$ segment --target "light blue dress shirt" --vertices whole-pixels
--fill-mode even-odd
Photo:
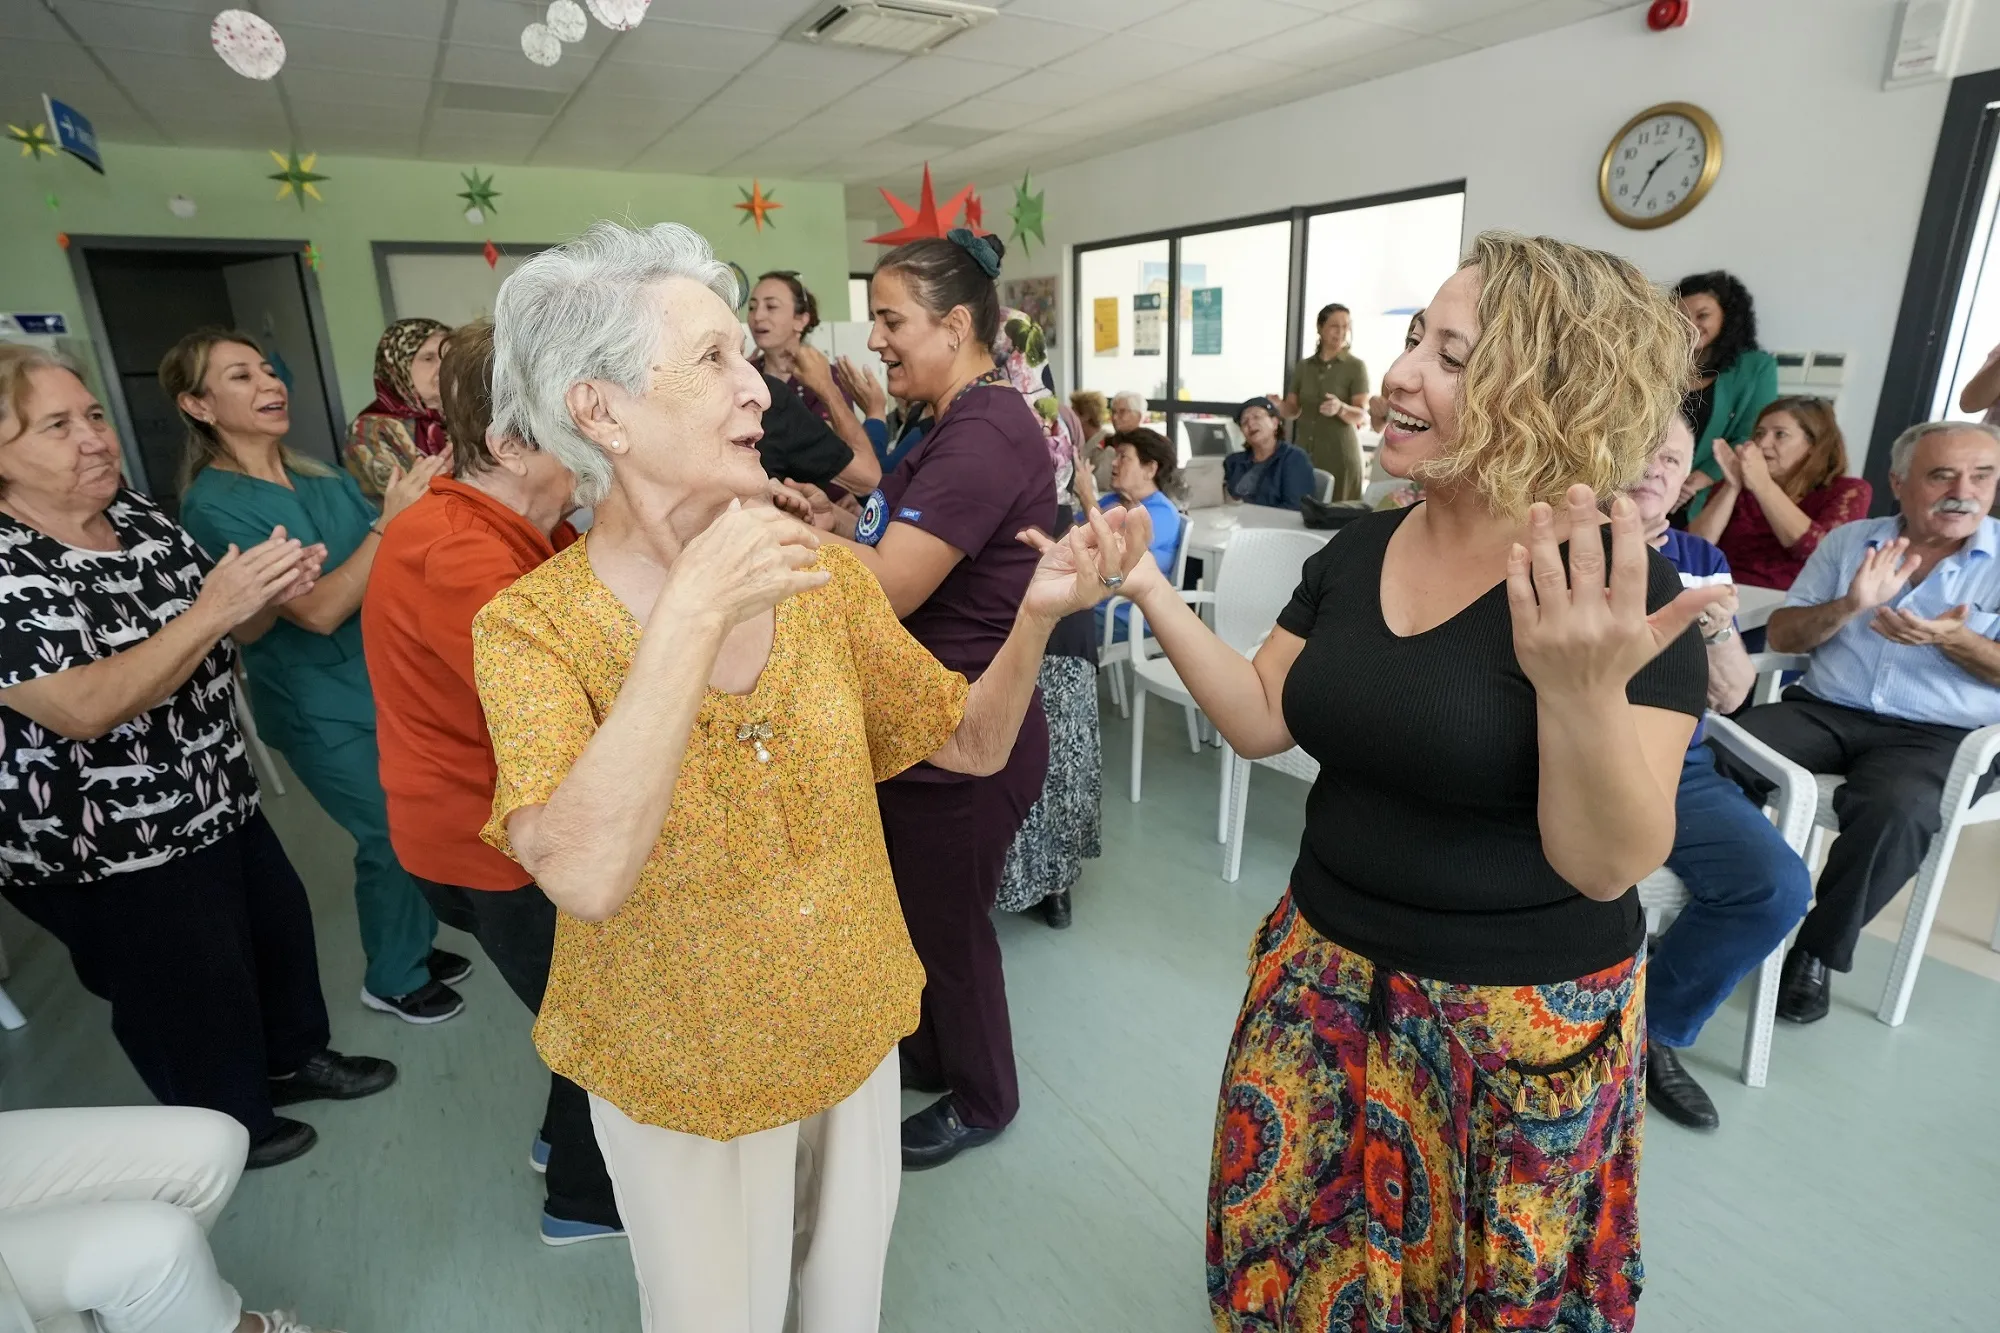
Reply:
[[[1970,729],[2000,722],[2000,687],[1981,682],[1934,646],[1899,645],[1870,629],[1873,612],[1855,617],[1813,653],[1802,686],[1816,697],[1834,704],[1906,720]],[[1987,638],[2000,638],[2000,521],[1989,515],[1962,549],[1937,564],[1916,587],[1907,587],[1887,604],[1931,620],[1962,604],[1968,606],[1967,626]],[[1844,596],[1866,553],[1901,536],[1901,520],[1890,516],[1844,524],[1824,537],[1787,595],[1785,607],[1817,606]]]

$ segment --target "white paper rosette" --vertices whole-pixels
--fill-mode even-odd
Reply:
[[[218,13],[211,25],[211,45],[229,68],[244,77],[256,80],[267,80],[279,73],[285,63],[286,53],[284,41],[275,28],[262,17],[244,10],[230,9]]]
[[[559,61],[562,51],[562,44],[543,23],[532,23],[523,28],[521,39],[522,50],[530,61],[540,66],[552,66]]]
[[[645,17],[651,0],[586,0],[591,14],[605,27],[614,31],[627,31],[637,26]]]

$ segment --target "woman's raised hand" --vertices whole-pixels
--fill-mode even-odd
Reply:
[[[431,480],[451,462],[448,455],[439,454],[420,458],[406,471],[399,466],[393,468],[383,490],[382,516],[385,521],[391,519],[422,497],[428,489]]]
[[[1514,545],[1509,557],[1507,583],[1515,649],[1520,666],[1543,699],[1596,697],[1615,691],[1620,697],[1633,676],[1693,624],[1706,608],[1725,596],[1723,584],[1690,588],[1653,614],[1647,614],[1647,549],[1634,503],[1620,495],[1611,509],[1612,549],[1608,581],[1595,497],[1589,486],[1570,487],[1567,498],[1571,530],[1569,567],[1566,575],[1550,506],[1538,502],[1530,511],[1528,545]]]
[[[660,594],[653,620],[683,621],[709,616],[719,617],[724,631],[758,615],[789,597],[824,585],[831,574],[818,566],[819,533],[772,504],[747,508],[734,500],[728,509],[685,547],[673,564]]]
[[[843,356],[835,364],[835,373],[840,384],[862,409],[864,416],[878,419],[885,416],[887,404],[886,390],[870,370]]]
[[[274,529],[271,537],[244,551],[232,544],[208,571],[191,611],[207,616],[218,633],[226,632],[281,599],[298,577],[302,567],[310,558],[305,547],[281,526]],[[317,562],[312,562],[313,577],[317,576]],[[315,547],[319,552],[323,559],[324,547]]]
[[[1054,620],[1092,606],[1115,593],[1132,596],[1132,584],[1143,579],[1147,570],[1157,579],[1158,571],[1150,557],[1151,520],[1144,510],[1118,509],[1108,514],[1091,506],[1086,521],[1073,526],[1060,542],[1034,529],[1018,534],[1018,539],[1042,553],[1020,610]],[[1107,577],[1119,580],[1116,586],[1106,583]]]

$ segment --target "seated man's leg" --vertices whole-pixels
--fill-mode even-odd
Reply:
[[[1875,745],[1857,757],[1833,800],[1841,831],[1832,844],[1818,887],[1817,901],[1800,932],[1798,946],[1836,972],[1851,971],[1855,944],[1861,931],[1916,872],[1941,824],[1940,804],[1946,777],[1963,731],[1908,722],[1884,725]]]
[[[1806,867],[1765,816],[1732,781],[1718,774],[1712,750],[1699,746],[1685,764],[1676,803],[1677,833],[1666,866],[1685,883],[1691,899],[1651,955],[1647,985],[1647,1021],[1650,1040],[1681,1049],[1694,1044],[1704,1024],[1746,974],[1776,949],[1811,904],[1811,879]]]
[[[1844,773],[1854,753],[1848,744],[1842,715],[1863,716],[1819,701],[1795,689],[1784,700],[1747,709],[1735,715],[1733,720],[1747,732],[1813,773]],[[1759,800],[1772,790],[1772,784],[1755,771],[1739,763],[1726,753],[1716,754],[1717,769]]]

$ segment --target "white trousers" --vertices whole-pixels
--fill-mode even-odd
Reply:
[[[900,1078],[894,1049],[863,1086],[838,1105],[802,1121],[722,1142],[634,1122],[610,1103],[591,1096],[593,1122],[630,1241],[646,1333],[877,1333],[883,1269],[900,1187]]]
[[[205,1235],[233,1193],[249,1147],[246,1130],[228,1115],[200,1108],[155,1106],[0,1112],[0,1253],[32,1318],[38,1321],[62,1314],[93,1312],[104,1333],[229,1333],[242,1318],[239,1294],[219,1276]]]

